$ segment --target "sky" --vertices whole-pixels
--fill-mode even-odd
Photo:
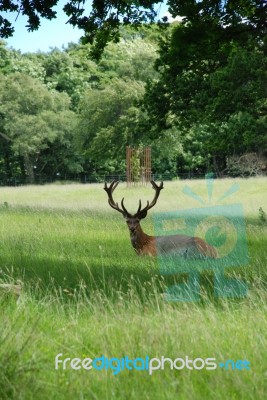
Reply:
[[[59,0],[58,4],[54,9],[57,13],[57,18],[50,21],[45,19],[41,19],[41,25],[37,31],[32,32],[28,32],[25,26],[27,23],[27,18],[20,14],[16,21],[16,14],[10,13],[1,14],[11,21],[15,29],[13,36],[7,39],[4,39],[8,46],[25,53],[26,52],[31,52],[42,51],[46,52],[55,47],[60,48],[65,47],[71,42],[78,43],[79,39],[83,34],[83,31],[73,27],[69,24],[66,24],[68,17],[62,10],[62,9],[67,0]],[[163,3],[159,9],[159,16],[161,17],[167,14],[166,9],[166,5]]]
[[[6,13],[2,15],[10,20],[15,29],[13,36],[7,39],[4,39],[8,46],[23,52],[48,51],[52,48],[56,47],[60,48],[64,45],[66,45],[71,42],[77,43],[79,39],[83,34],[83,31],[76,28],[69,24],[66,24],[68,17],[62,10],[62,9],[67,0],[59,0],[58,5],[53,8],[57,13],[57,18],[50,21],[43,18],[41,20],[41,25],[37,31],[32,32],[28,32],[25,26],[27,23],[27,17],[20,15],[15,22],[16,14],[12,13]]]

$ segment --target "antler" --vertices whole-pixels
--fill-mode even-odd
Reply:
[[[124,201],[124,197],[121,201],[121,209],[118,205],[118,203],[115,203],[115,202],[112,195],[113,191],[115,190],[119,183],[119,181],[113,180],[109,187],[108,188],[107,182],[105,182],[104,189],[107,193],[108,195],[108,202],[111,207],[116,210],[123,214],[123,215],[130,216],[129,212],[126,209],[123,203]]]
[[[141,210],[142,205],[141,204],[141,200],[139,200],[139,207],[135,216],[139,216],[138,215],[148,211],[150,209],[157,203],[157,200],[160,194],[160,192],[163,188],[163,182],[160,183],[160,185],[158,185],[154,182],[156,181],[150,181],[152,185],[152,186],[156,193],[155,194],[154,198],[150,204],[148,200],[147,202],[147,206],[142,209]]]

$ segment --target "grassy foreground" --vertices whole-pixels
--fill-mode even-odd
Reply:
[[[250,260],[248,265],[228,272],[229,276],[236,276],[246,281],[249,286],[249,296],[239,299],[218,299],[213,296],[213,272],[203,273],[201,281],[201,299],[200,303],[166,302],[163,294],[167,286],[179,281],[180,276],[160,276],[157,260],[148,257],[138,258],[131,247],[126,225],[121,215],[108,207],[103,185],[48,185],[40,187],[0,188],[0,284],[24,284],[19,297],[11,290],[0,290],[0,398],[8,399],[187,399],[266,399],[267,293],[267,222],[258,214],[261,206],[266,213],[267,179],[256,179],[215,181],[213,203],[234,183],[239,183],[240,190],[225,200],[223,204],[242,203],[244,207]],[[250,370],[170,370],[167,363],[165,370],[158,370],[149,375],[147,371],[121,371],[117,376],[110,370],[55,370],[55,356],[59,353],[71,358],[120,357],[127,356],[132,359],[144,356],[178,358],[215,358],[219,362],[229,359],[250,361]],[[181,193],[185,184],[209,202],[205,181],[179,181],[166,183],[157,205],[142,224],[147,233],[153,234],[152,214],[157,212],[199,207],[198,202]],[[127,188],[121,183],[114,194],[115,199],[125,198],[126,207],[133,212],[137,207],[139,198],[152,199],[152,188]]]

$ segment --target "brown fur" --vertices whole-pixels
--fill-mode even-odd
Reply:
[[[156,256],[157,252],[155,240],[155,236],[150,236],[144,233],[140,225],[141,224],[139,224],[135,232],[130,234],[131,238],[131,243],[135,250],[138,255],[145,255]]]
[[[132,246],[133,246],[135,250],[138,255],[144,255],[155,256],[157,255],[156,238],[145,233],[143,231],[139,223],[134,233],[130,232]],[[218,256],[217,251],[214,247],[209,245],[203,240],[197,237],[193,238],[196,247],[200,253],[206,257],[213,258],[217,258]]]
[[[197,237],[195,237],[194,240],[195,243],[197,248],[200,252],[203,255],[214,259],[218,258],[218,254],[216,248],[213,247],[208,244],[203,240]]]

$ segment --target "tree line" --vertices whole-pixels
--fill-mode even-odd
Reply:
[[[120,27],[120,41],[109,43],[102,52],[100,60],[93,59],[91,43],[70,44],[64,49],[52,49],[47,53],[40,52],[23,54],[7,47],[4,41],[0,42],[0,181],[8,183],[15,177],[22,182],[37,182],[41,180],[89,175],[125,174],[125,145],[138,146],[151,145],[153,172],[171,177],[187,171],[203,173],[214,171],[220,174],[249,174],[252,169],[234,161],[241,160],[259,165],[253,172],[266,172],[267,127],[266,118],[266,32],[255,18],[255,12],[234,20],[231,15],[221,21],[218,10],[217,15],[208,10],[204,12],[190,8],[186,21],[165,26],[154,24],[143,24],[137,30],[130,26]],[[248,153],[256,156],[244,158]]]

